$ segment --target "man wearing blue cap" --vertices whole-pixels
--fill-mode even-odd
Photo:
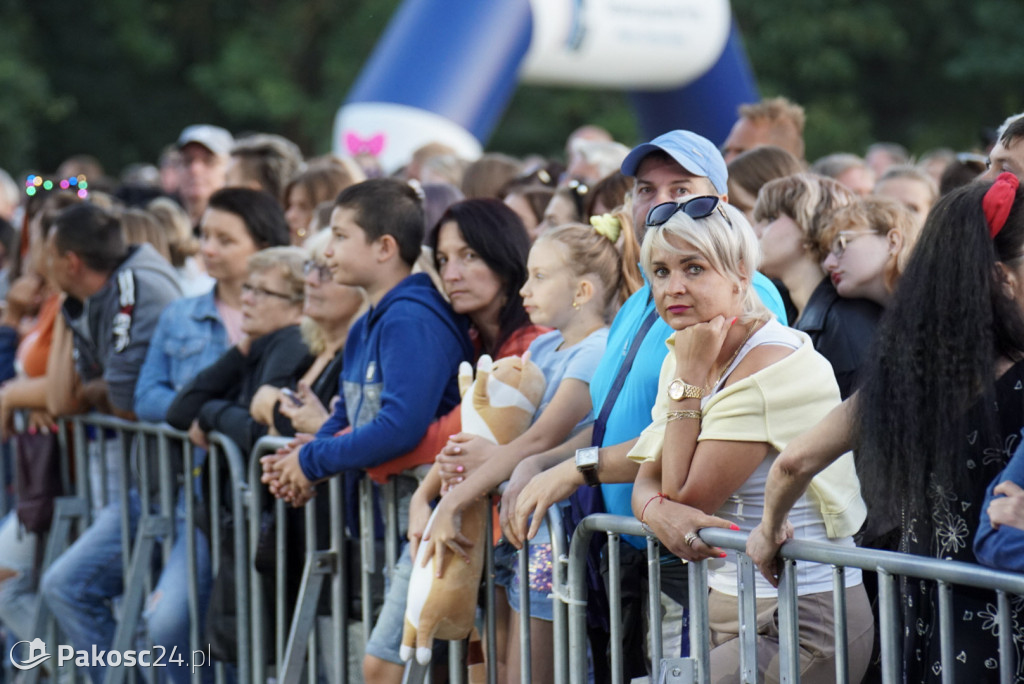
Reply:
[[[581,433],[565,444],[523,461],[512,476],[502,504],[502,526],[509,541],[518,546],[526,531],[527,517],[532,514],[537,527],[548,507],[576,491],[571,500],[577,517],[590,511],[586,505],[599,484],[605,511],[631,517],[631,494],[637,466],[625,457],[642,430],[650,423],[650,413],[656,399],[659,373],[664,357],[664,343],[674,332],[658,315],[647,283],[622,306],[611,327],[605,353],[590,383],[593,405],[600,408],[592,432]],[[715,195],[727,201],[727,168],[720,152],[708,139],[689,131],[675,129],[633,149],[622,162],[622,173],[635,178],[632,194],[634,230],[642,241],[647,212],[659,203],[680,201],[694,195]],[[643,611],[646,576],[645,539],[624,537],[622,572],[625,674],[628,679],[646,674]],[[680,614],[679,604],[686,605],[686,568],[676,560],[662,567],[662,589]],[[706,526],[724,526],[722,521],[690,507],[684,521],[678,506],[671,507],[677,519],[664,524],[689,531]],[[756,272],[752,283],[766,305],[785,324],[786,316],[780,295],[768,279]],[[666,657],[678,656],[686,641],[681,634],[682,620],[677,619],[664,630]],[[604,647],[598,633],[591,629],[592,649],[598,658]],[[651,506],[646,519],[655,520],[669,507]],[[595,678],[600,678],[607,669],[595,667]],[[534,476],[548,468],[542,477]]]

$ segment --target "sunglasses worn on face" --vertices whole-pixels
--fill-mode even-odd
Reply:
[[[872,231],[863,230],[861,231],[840,231],[830,245],[830,251],[834,256],[838,258],[842,256],[850,243],[858,236],[877,234]]]
[[[679,203],[673,202],[662,203],[651,208],[648,213],[645,222],[647,227],[654,227],[662,225],[678,212],[682,212],[693,219],[701,219],[711,215],[717,208],[731,227],[731,222],[725,212],[720,206],[721,201],[719,197],[711,195],[705,195],[692,198]]]

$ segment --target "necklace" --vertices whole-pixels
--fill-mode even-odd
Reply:
[[[726,373],[733,363],[744,346],[750,338],[756,326],[756,324],[749,326],[746,334],[742,342],[736,349],[728,361],[724,365],[716,381],[711,385],[711,389],[713,389],[721,383]]]

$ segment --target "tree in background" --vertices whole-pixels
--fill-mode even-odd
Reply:
[[[134,161],[151,161],[190,122],[218,123],[237,133],[256,130],[279,133],[296,141],[308,155],[329,151],[333,117],[400,0],[256,0],[109,0],[85,4],[64,0],[30,3],[0,0],[0,166],[14,173],[31,169],[49,171],[71,154],[94,154],[113,172]],[[872,140],[898,140],[918,153],[940,144],[964,149],[976,144],[981,127],[997,125],[1007,114],[1024,109],[1024,44],[1017,33],[1024,22],[1024,4],[993,0],[906,0],[896,3],[880,0],[734,0],[733,6],[764,95],[784,94],[806,106],[808,158],[839,150],[861,152]],[[640,138],[623,92],[522,86],[487,147],[518,155],[537,153],[560,157],[567,134],[581,123],[599,123],[628,145]]]

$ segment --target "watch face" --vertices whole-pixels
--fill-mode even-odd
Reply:
[[[588,447],[586,448],[578,449],[576,452],[576,464],[577,468],[584,468],[595,467],[598,465],[599,457],[599,451],[598,447]]]
[[[668,388],[668,393],[671,400],[678,401],[684,398],[684,394],[685,384],[679,379],[674,379]]]

